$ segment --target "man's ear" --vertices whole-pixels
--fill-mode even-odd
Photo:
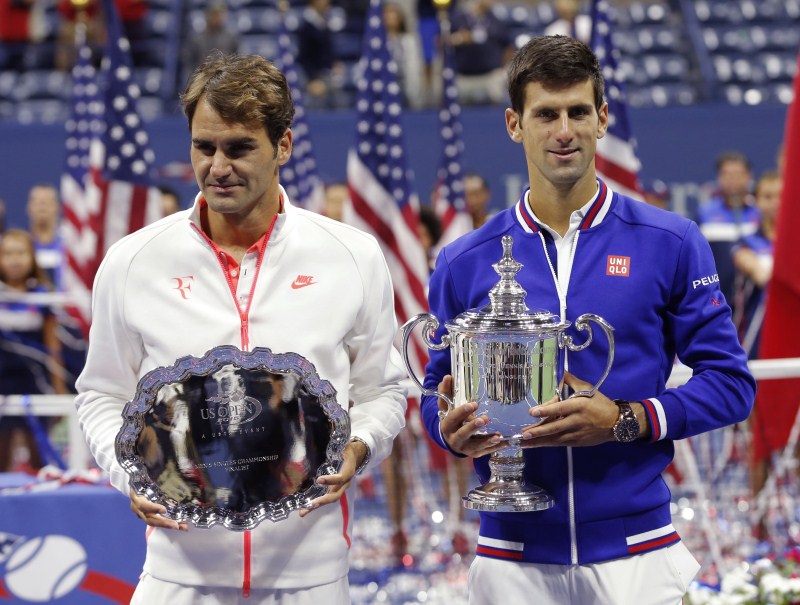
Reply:
[[[597,140],[602,139],[605,135],[607,131],[609,118],[608,113],[608,103],[604,103],[598,111],[599,120],[598,121],[598,125]]]
[[[514,142],[521,143],[522,141],[522,136],[520,118],[518,113],[510,107],[505,110],[505,116],[507,131],[510,137]]]
[[[287,129],[283,136],[278,143],[277,154],[278,164],[281,165],[285,164],[289,159],[292,153],[293,135],[291,129]]]

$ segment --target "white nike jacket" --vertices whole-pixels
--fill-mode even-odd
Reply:
[[[76,404],[80,423],[95,459],[123,494],[129,495],[128,476],[116,460],[114,447],[125,403],[132,399],[139,379],[153,368],[170,365],[185,355],[201,356],[214,346],[229,344],[248,350],[258,346],[269,347],[274,353],[295,352],[313,362],[320,377],[331,382],[344,409],[350,404],[351,433],[369,444],[372,468],[389,455],[393,440],[404,426],[405,392],[400,383],[406,374],[392,340],[396,333],[392,284],[381,250],[373,237],[354,228],[292,206],[283,190],[284,212],[278,216],[262,258],[255,252],[248,252],[240,267],[235,299],[228,280],[229,269],[200,228],[200,195],[192,209],[167,217],[122,239],[110,249],[97,274],[93,294],[93,319],[87,363],[78,380]],[[218,526],[202,530],[190,524],[189,533],[162,529],[150,530],[144,570],[158,579],[190,585],[265,588],[302,588],[334,582],[347,574],[353,505],[349,492],[338,503],[323,507],[302,518],[295,513],[281,523],[263,522],[251,532],[234,532]]]

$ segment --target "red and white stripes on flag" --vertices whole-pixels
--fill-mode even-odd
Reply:
[[[609,124],[605,137],[598,141],[595,164],[597,173],[613,190],[637,199],[642,198],[638,175],[641,165],[635,150],[636,144],[631,130],[624,88],[618,65],[619,53],[613,43],[608,0],[592,0],[591,11],[592,26],[591,47],[598,59],[605,81],[605,94],[609,107]]]
[[[363,75],[359,82],[355,147],[348,153],[347,178],[354,215],[349,222],[375,236],[381,244],[391,275],[395,292],[395,309],[399,324],[403,323],[417,314],[427,311],[426,287],[428,276],[426,256],[419,239],[418,220],[418,199],[412,191],[410,174],[407,168],[402,136],[401,97],[396,65],[390,56],[381,15],[381,0],[371,0],[361,60]],[[411,366],[420,377],[429,356],[417,330],[409,348]]]
[[[133,80],[128,40],[123,37],[113,0],[103,0],[109,40],[99,77],[91,62],[91,53],[84,40],[78,40],[78,59],[73,71],[72,112],[66,126],[66,167],[61,180],[61,191],[64,212],[63,233],[66,262],[64,270],[64,285],[70,301],[68,311],[87,337],[91,321],[91,291],[95,274],[108,248],[120,238],[162,217],[160,192],[149,183],[154,156],[149,147],[149,140],[136,109],[139,88]]]

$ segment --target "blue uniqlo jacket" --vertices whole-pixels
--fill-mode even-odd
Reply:
[[[545,511],[522,513],[481,513],[478,555],[518,561],[554,564],[585,564],[615,559],[660,548],[681,540],[671,523],[669,489],[660,476],[674,456],[673,441],[747,419],[753,403],[755,386],[733,325],[730,310],[721,293],[710,248],[693,221],[610,191],[601,181],[597,197],[585,210],[575,243],[566,303],[566,319],[574,324],[566,331],[580,344],[587,335],[574,329],[575,318],[588,311],[606,319],[614,327],[615,357],[610,373],[600,389],[606,396],[644,402],[652,432],[650,439],[626,444],[611,442],[591,447],[550,447],[525,450],[525,481],[544,488],[554,497],[555,507]],[[498,214],[491,222],[442,249],[430,281],[430,310],[443,324],[466,310],[486,306],[490,289],[499,279],[492,266],[502,256],[501,236],[513,236],[513,257],[525,266],[516,277],[527,293],[527,307],[559,314],[559,299],[544,244],[554,268],[558,266],[554,241],[534,220],[525,194],[517,205]],[[569,355],[570,373],[592,384],[601,376],[607,361],[607,344],[601,334],[587,349]],[[432,351],[424,386],[435,390],[444,375],[451,373],[449,350]],[[422,397],[421,413],[428,432],[443,448],[435,396]],[[693,369],[693,376],[684,386],[669,389],[665,386],[676,358]],[[489,479],[487,456],[474,461],[482,481]]]

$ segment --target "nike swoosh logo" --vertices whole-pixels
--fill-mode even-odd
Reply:
[[[315,285],[319,282],[301,282],[299,283],[296,281],[291,284],[291,288],[294,289],[300,289],[308,286]]]

